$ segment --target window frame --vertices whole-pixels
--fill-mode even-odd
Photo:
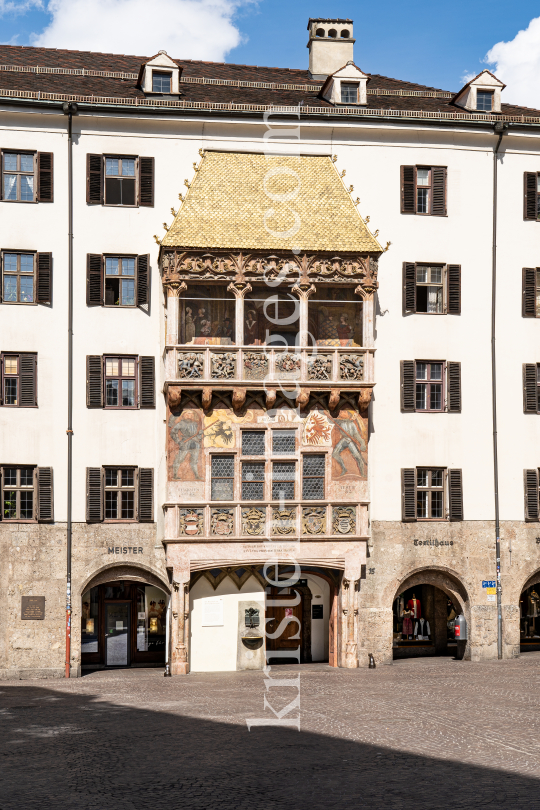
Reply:
[[[152,94],[171,95],[172,91],[173,74],[172,71],[163,70],[157,69],[152,69]],[[154,89],[154,81],[156,77],[163,77],[166,76],[169,78],[169,87],[168,91]]]
[[[138,307],[137,300],[138,278],[138,254],[120,254],[102,253],[103,271],[103,302],[102,306],[106,308],[117,309],[125,308],[128,309],[134,309]],[[125,259],[133,259],[135,264],[133,276],[125,276],[126,279],[132,279],[134,283],[134,304],[106,304],[107,278],[115,278],[119,280],[119,291],[121,287],[121,280],[125,277],[120,273],[115,276],[107,276],[107,259],[117,259],[119,262]],[[109,206],[112,207],[125,207],[123,206]]]
[[[271,476],[270,480],[271,486],[271,500],[275,503],[294,501],[298,501],[298,484],[297,459],[288,459],[285,457],[280,456],[279,458],[272,458],[271,463]],[[280,479],[274,479],[274,468],[276,464],[291,465],[293,468],[293,479],[283,479],[284,483],[293,483],[293,493],[292,497],[279,498],[274,495],[274,485],[279,483]]]
[[[415,214],[421,216],[430,216],[431,214],[433,198],[433,166],[417,165],[415,173]],[[422,190],[427,190],[427,198],[428,202],[426,211],[418,211],[418,194],[419,188]],[[428,184],[418,184],[418,171],[428,170]]]
[[[340,86],[340,103],[346,105],[352,104],[356,106],[359,102],[359,96],[360,86],[359,82],[355,82],[341,81]],[[348,91],[349,89],[354,88],[356,92],[356,101],[344,101],[343,98],[344,87],[347,87]]]
[[[108,355],[103,355],[102,364],[103,388],[103,409],[110,410],[138,410],[139,388],[138,376],[139,376],[139,355]],[[134,381],[134,405],[107,405],[107,380],[118,380],[119,384],[119,401],[122,401],[121,382],[125,379]],[[108,376],[106,372],[107,370],[107,360],[115,360],[122,364],[119,369],[122,373],[115,375]],[[134,361],[134,374],[124,377],[123,372],[123,361]]]
[[[138,484],[138,467],[131,465],[104,465],[102,469],[103,471],[103,523],[134,523],[138,522],[138,501],[139,497]],[[117,492],[117,512],[122,513],[122,500],[121,496],[123,492],[133,492],[133,518],[127,518],[120,517],[114,518],[107,517],[107,492]],[[132,471],[133,475],[133,485],[123,485],[120,477],[120,484],[118,484],[118,480],[123,471]],[[115,486],[107,485],[107,471],[115,470],[117,474],[117,482]]]
[[[210,454],[210,483],[209,502],[218,503],[223,503],[235,501],[235,487],[237,475],[237,471],[236,454],[230,452],[218,453],[214,453]],[[213,498],[213,481],[232,481],[232,498]],[[214,459],[221,459],[223,458],[232,459],[232,476],[215,476],[214,474],[213,467]]]
[[[38,202],[38,154],[37,150],[18,150],[2,149],[1,156],[1,175],[2,179],[1,198],[2,202],[11,203],[19,203],[34,204]],[[6,199],[5,194],[4,178],[6,174],[15,174],[17,177],[17,193],[20,194],[20,177],[31,175],[33,178],[33,200],[10,199]],[[20,166],[20,156],[25,155],[33,156],[33,169],[32,173],[23,171],[19,169],[12,171],[6,171],[5,166],[5,156],[8,154],[17,154],[17,165]]]
[[[3,304],[14,305],[23,305],[28,306],[37,305],[37,273],[38,269],[37,264],[37,251],[14,250],[4,249],[0,251],[1,271],[1,278],[2,288],[0,292],[0,299]],[[17,281],[17,301],[10,301],[6,300],[4,286],[4,280],[6,275],[5,258],[6,255],[13,255],[17,256],[17,270],[15,274]],[[32,269],[33,291],[33,300],[30,302],[20,301],[20,277],[29,277],[29,273],[23,273],[20,269],[22,255],[32,256],[33,271]],[[7,271],[7,275],[14,276],[13,271]]]
[[[11,465],[7,464],[0,467],[1,481],[1,522],[12,523],[37,523],[37,501],[38,493],[37,470],[37,465]],[[18,516],[14,518],[6,518],[4,515],[4,493],[6,489],[12,491],[16,491],[16,512]],[[20,493],[24,491],[32,491],[32,518],[25,517],[20,518]],[[5,483],[5,470],[14,468],[17,472],[17,483],[13,488]],[[20,483],[20,474],[22,469],[28,469],[32,470],[32,485],[23,487]]]
[[[139,163],[140,157],[136,155],[103,153],[102,157],[103,169],[103,201],[102,205],[105,207],[118,208],[139,208]],[[119,160],[119,168],[121,168],[121,161],[125,160],[134,160],[134,174],[125,178],[134,181],[134,204],[129,204],[121,203],[119,204],[107,202],[107,178],[123,180],[123,175],[107,175],[106,171],[107,167],[106,163],[107,159]]]
[[[20,403],[21,393],[21,357],[20,353],[12,353],[8,352],[1,355],[2,363],[2,389],[0,401],[2,402],[2,407],[15,408],[21,407]],[[6,381],[15,379],[17,383],[17,401],[14,403],[6,403]],[[16,358],[17,365],[17,369],[16,373],[11,373],[6,371],[6,358]]]
[[[445,382],[446,380],[446,362],[441,360],[415,360],[415,412],[422,413],[442,413],[446,412]],[[433,408],[429,407],[431,400],[431,385],[440,385],[441,391],[440,396],[441,408]],[[426,402],[428,403],[428,408],[417,408],[417,393],[418,385],[425,385],[427,388]],[[428,375],[425,379],[419,379],[417,369],[419,363],[425,363],[428,367],[427,371]],[[441,378],[432,380],[431,377],[431,366],[436,364],[441,366]]]
[[[485,112],[493,112],[494,96],[494,90],[477,89],[476,94],[476,111]],[[489,97],[491,101],[491,104],[488,110],[486,107],[480,107],[478,103],[480,94],[484,97]]]
[[[448,522],[448,504],[447,481],[448,479],[447,468],[443,467],[415,467],[416,485],[416,503],[415,507],[416,515],[416,521],[423,522]],[[421,492],[428,492],[428,512],[432,513],[432,495],[434,491],[438,493],[442,493],[442,515],[439,517],[420,517],[418,513],[418,494]],[[428,484],[426,487],[418,485],[418,475],[422,472],[428,472]],[[435,486],[432,483],[432,476],[433,472],[442,473],[442,486]]]
[[[435,263],[417,262],[415,265],[415,295],[416,299],[415,314],[427,315],[431,316],[436,315],[447,315],[448,293],[447,287],[448,283],[448,276],[447,265],[442,263]],[[426,288],[433,287],[440,287],[442,290],[442,306],[441,311],[418,311],[418,295],[417,291],[418,287]],[[429,268],[430,273],[432,268],[441,268],[442,283],[424,282],[418,282],[418,272],[419,268]]]
[[[303,503],[305,501],[311,503],[315,501],[323,501],[327,500],[327,468],[328,453],[322,453],[320,451],[306,452],[301,452],[301,496],[299,500]],[[323,476],[305,476],[304,471],[305,458],[315,457],[313,456],[319,456],[323,458],[324,464]],[[322,498],[306,498],[304,494],[304,484],[306,480],[317,479],[322,479],[323,483],[323,493]]]

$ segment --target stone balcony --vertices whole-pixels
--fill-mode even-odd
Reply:
[[[338,386],[342,390],[374,385],[374,349],[354,347],[320,347],[280,349],[264,346],[243,346],[167,345],[165,351],[165,377],[167,382],[180,382],[187,387],[209,386],[226,388],[232,383],[257,388],[264,384],[288,384],[315,386],[318,390]]]

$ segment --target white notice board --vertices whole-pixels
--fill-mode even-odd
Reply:
[[[202,600],[203,613],[202,620],[202,626],[223,626],[223,597],[210,597]]]

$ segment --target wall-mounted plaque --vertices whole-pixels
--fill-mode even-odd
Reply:
[[[21,620],[43,620],[45,616],[45,596],[22,596],[21,611]]]
[[[203,613],[202,620],[202,626],[223,626],[223,597],[210,597],[202,600]]]
[[[323,619],[323,604],[312,604],[312,619]]]

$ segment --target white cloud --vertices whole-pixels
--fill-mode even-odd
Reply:
[[[478,74],[466,72],[465,71],[462,75],[461,80],[462,86],[463,86],[476,77]]]
[[[48,0],[47,9],[52,18],[50,24],[39,34],[32,36],[32,44],[37,46],[152,56],[163,48],[174,58],[196,59],[214,61],[224,61],[227,53],[242,42],[242,36],[234,22],[234,16],[241,8],[251,4],[257,0]],[[23,0],[28,3],[40,0]]]
[[[540,17],[531,20],[527,29],[519,31],[512,41],[506,42],[500,42],[494,45],[487,54],[484,60],[490,68],[507,86],[503,93],[503,101],[538,108],[540,104],[540,85],[538,78],[540,71]]]
[[[43,9],[43,4],[42,0],[0,0],[0,17],[22,15],[34,8]]]

